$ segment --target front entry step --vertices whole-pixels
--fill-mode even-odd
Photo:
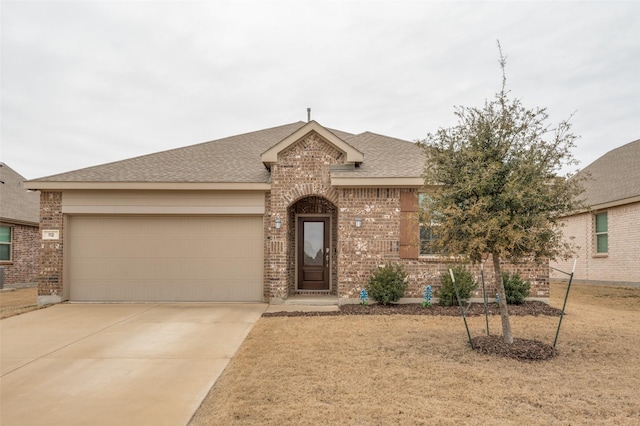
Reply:
[[[295,294],[288,297],[288,299],[283,303],[286,305],[293,305],[316,306],[338,306],[338,297],[334,295],[310,294]]]
[[[267,313],[286,312],[318,312],[337,311],[339,310],[338,301],[338,297],[334,295],[313,295],[295,294],[290,296],[283,304],[270,304],[266,311]]]

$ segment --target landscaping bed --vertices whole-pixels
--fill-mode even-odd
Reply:
[[[367,305],[355,304],[347,304],[339,306],[339,311],[317,312],[303,312],[297,311],[264,313],[263,317],[272,317],[327,316],[356,315],[421,315],[444,316],[461,316],[460,306],[443,306],[436,304],[429,307],[424,307],[420,304],[392,304],[388,305],[374,304]],[[539,301],[527,301],[521,305],[508,305],[509,314],[515,316],[524,316],[529,315],[536,316],[540,315],[551,316],[560,316],[561,310]],[[476,316],[485,315],[485,308],[483,303],[472,303],[464,306],[466,316]],[[499,315],[499,309],[495,303],[488,303],[487,310],[490,315]]]

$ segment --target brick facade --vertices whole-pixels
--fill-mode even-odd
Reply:
[[[404,191],[416,191],[412,189],[381,188],[342,189],[340,209],[341,215],[339,220],[341,233],[339,237],[340,257],[339,256],[340,298],[357,298],[361,290],[365,287],[372,272],[379,266],[389,263],[403,264],[408,275],[409,285],[404,297],[421,299],[426,285],[431,285],[436,293],[440,286],[440,278],[455,261],[436,256],[422,256],[417,259],[400,259],[400,193]],[[549,299],[549,271],[547,265],[536,265],[529,263],[517,265],[501,262],[503,272],[519,272],[522,278],[531,282],[531,298]],[[485,288],[489,294],[495,294],[496,288],[494,284],[495,277],[492,261],[484,263]],[[481,282],[481,265],[466,265],[474,274],[477,283]],[[363,227],[358,229],[352,226],[357,216],[363,218]],[[473,297],[482,297],[480,284]]]
[[[565,225],[563,232],[578,248],[574,257],[577,259],[574,277],[575,282],[631,283],[640,285],[640,202],[637,202],[572,216],[562,219]],[[607,212],[608,224],[608,254],[596,253],[595,240],[595,214]],[[573,260],[552,262],[551,266],[564,271],[570,272],[573,266]],[[565,279],[566,275],[552,271],[552,279]]]
[[[445,273],[452,262],[440,257],[420,257],[416,259],[402,259],[400,255],[401,215],[401,192],[418,192],[415,188],[370,187],[364,188],[336,188],[331,186],[330,166],[344,163],[340,152],[316,134],[311,134],[281,153],[276,164],[272,165],[272,190],[266,197],[265,232],[265,297],[273,303],[278,303],[296,292],[295,261],[295,222],[297,214],[313,213],[330,215],[333,233],[331,240],[332,294],[336,294],[344,304],[356,301],[360,292],[367,284],[372,272],[378,267],[387,263],[402,263],[409,276],[409,287],[405,294],[406,298],[421,298],[426,285],[431,285],[436,291],[440,286],[440,275]],[[531,297],[545,299],[549,298],[548,275],[548,266],[525,264],[517,266],[504,263],[503,271],[518,271],[522,277],[532,283]],[[485,284],[489,294],[495,294],[493,266],[491,262],[485,262]],[[480,265],[469,265],[479,283],[480,281]],[[278,216],[282,222],[282,229],[276,229],[273,225]],[[356,229],[355,218],[362,218],[362,226]],[[481,287],[473,296],[481,297]]]
[[[265,211],[263,224],[264,240],[264,302],[281,303],[297,291],[296,262],[296,220],[299,215],[315,215],[328,218],[331,230],[330,245],[330,288],[327,292],[337,296],[342,303],[354,302],[376,268],[387,263],[402,263],[409,275],[409,287],[405,295],[408,298],[421,298],[425,285],[431,285],[436,292],[440,285],[440,278],[450,264],[450,260],[432,256],[409,259],[404,251],[401,257],[401,228],[408,219],[400,200],[407,198],[407,193],[417,194],[418,188],[378,187],[336,187],[331,184],[331,167],[344,165],[346,161],[343,153],[316,132],[311,132],[279,153],[277,162],[271,165],[270,191],[265,192]],[[63,281],[64,216],[62,212],[62,192],[42,191],[40,199],[40,230],[59,230],[59,240],[44,240],[37,238],[40,249],[38,284],[39,303],[54,303],[67,299],[69,292]],[[518,269],[522,277],[532,282],[532,297],[549,299],[548,266],[521,265]],[[488,291],[495,294],[491,261],[485,265],[485,279]],[[473,272],[480,281],[480,266],[471,266]],[[355,218],[362,218],[362,227],[356,228]],[[504,270],[514,270],[515,266],[504,264]],[[275,225],[277,218],[282,226],[278,229]]]
[[[63,256],[64,236],[62,206],[62,192],[41,191],[40,214],[41,221],[40,226],[40,230],[59,230],[59,240],[40,240],[41,245],[40,262],[38,281],[38,304],[56,303],[63,300]]]
[[[11,261],[6,262],[2,261],[0,264],[3,268],[4,278],[4,285],[8,287],[19,286],[36,283],[38,273],[37,267],[39,260],[39,233],[38,227],[19,224],[12,224],[11,239]]]
[[[330,216],[332,229],[336,229],[338,196],[338,190],[330,185],[330,166],[344,163],[343,154],[316,133],[311,133],[279,154],[278,163],[271,166],[271,190],[267,197],[265,220],[265,293],[270,301],[276,303],[285,299],[295,291],[295,222],[297,214],[312,213]],[[281,229],[276,229],[274,225],[276,218],[280,218],[282,225]],[[332,275],[337,275],[338,264],[334,261]],[[336,230],[332,245],[340,238]],[[334,259],[336,250],[331,249]]]

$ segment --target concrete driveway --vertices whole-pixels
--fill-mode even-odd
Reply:
[[[5,319],[0,322],[0,424],[4,426],[21,425],[182,425],[187,423],[255,323],[268,306],[264,304],[204,304],[63,304]]]

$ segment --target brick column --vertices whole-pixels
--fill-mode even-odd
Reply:
[[[287,231],[289,227],[286,212],[278,202],[273,200],[272,194],[267,193],[265,200],[266,209],[264,219],[265,245],[264,297],[267,302],[275,304],[283,303],[288,297],[286,256],[287,244]],[[280,216],[281,224],[281,229],[275,229],[275,219]]]
[[[41,305],[54,303],[58,303],[64,300],[63,291],[63,248],[64,236],[62,206],[62,192],[42,191],[40,199],[40,252],[38,282],[38,304]],[[43,230],[49,230],[58,231],[58,239],[43,239]]]

